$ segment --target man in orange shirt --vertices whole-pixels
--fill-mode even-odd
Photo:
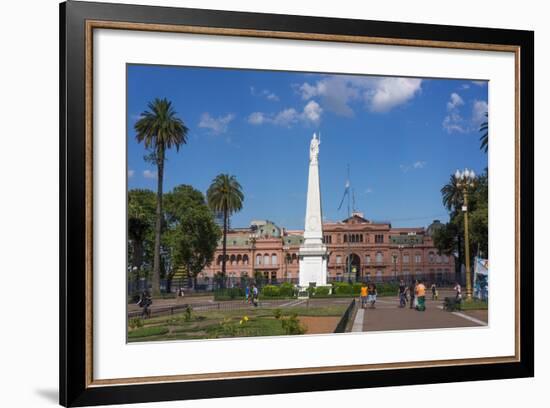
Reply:
[[[419,280],[419,282],[416,288],[417,305],[416,309],[419,311],[425,311],[426,308],[425,303],[425,296],[426,288],[422,280]]]
[[[364,308],[366,307],[367,301],[367,288],[365,283],[363,283],[361,289],[360,293],[361,303],[361,307]]]

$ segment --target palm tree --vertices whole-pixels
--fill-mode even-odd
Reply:
[[[222,275],[226,276],[226,249],[228,222],[230,215],[241,210],[242,208],[244,197],[241,186],[235,177],[227,174],[219,174],[212,182],[207,192],[207,196],[208,204],[213,211],[217,211],[223,213],[223,238],[222,261]]]
[[[462,192],[458,186],[457,181],[454,175],[451,175],[449,181],[441,190],[443,203],[447,210],[451,212],[458,209],[462,203],[463,197]]]
[[[176,112],[173,108],[171,102],[166,99],[161,99],[157,98],[148,104],[149,110],[142,112],[140,119],[135,123],[136,138],[139,143],[143,142],[146,148],[151,150],[151,157],[157,166],[157,192],[155,236],[153,267],[153,279],[152,283],[153,295],[160,295],[160,254],[162,219],[162,204],[165,150],[175,147],[178,152],[180,146],[187,143],[187,139],[188,129],[182,120],[176,116]]]
[[[481,123],[479,131],[484,132],[480,138],[480,140],[481,144],[480,149],[487,153],[488,149],[488,118],[485,122]],[[487,119],[488,117],[488,113],[486,111],[485,115]]]

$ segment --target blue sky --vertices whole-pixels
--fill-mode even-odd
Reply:
[[[164,190],[168,191],[178,184],[190,184],[204,193],[215,176],[221,172],[235,175],[243,187],[245,198],[243,210],[232,218],[232,226],[247,226],[252,219],[268,219],[291,229],[303,229],[306,197],[309,144],[313,132],[321,132],[320,168],[323,216],[327,220],[337,221],[346,218],[346,209],[337,210],[344,191],[349,163],[356,208],[369,219],[391,221],[393,226],[427,226],[433,219],[448,220],[441,202],[440,189],[456,169],[467,167],[481,173],[487,166],[487,155],[479,149],[479,126],[487,110],[488,83],[464,80],[404,78],[205,68],[128,65],[128,187],[156,190],[156,168],[142,159],[148,152],[136,141],[133,126],[150,101],[157,97],[171,100],[179,116],[189,128],[188,143],[178,151],[168,151],[165,169]]]

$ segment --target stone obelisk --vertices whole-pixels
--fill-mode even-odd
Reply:
[[[320,186],[319,175],[319,164],[318,160],[320,140],[314,132],[310,145],[309,169],[307,198],[304,235],[304,241],[299,250],[299,287],[307,287],[314,283],[317,286],[325,286],[327,283],[327,264],[328,254],[326,246],[323,243],[322,216]]]

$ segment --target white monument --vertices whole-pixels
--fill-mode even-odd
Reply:
[[[328,252],[326,247],[323,243],[322,218],[319,173],[318,159],[320,140],[314,132],[310,145],[309,170],[307,199],[304,234],[304,241],[299,250],[299,286],[303,288],[310,286],[310,284],[315,284],[315,286],[327,286],[327,268]]]

